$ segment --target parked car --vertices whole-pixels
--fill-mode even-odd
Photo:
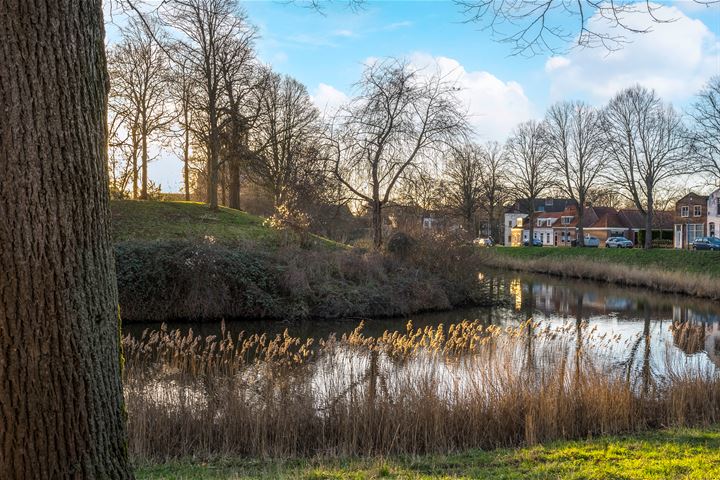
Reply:
[[[599,247],[599,239],[596,237],[591,236],[587,236],[585,237],[584,238],[584,245],[582,246],[589,247]],[[573,239],[570,243],[571,247],[579,247],[577,239]]]
[[[715,237],[698,237],[693,241],[692,246],[694,250],[711,250],[720,251],[720,239]]]
[[[605,246],[608,248],[633,248],[633,242],[627,238],[621,237],[609,237],[605,242]]]
[[[598,238],[593,236],[586,236],[584,239],[584,246],[587,247],[595,248],[599,247],[600,242]]]
[[[494,244],[492,238],[486,238],[480,237],[473,240],[473,244],[479,247],[492,247]]]
[[[537,238],[534,238],[532,241],[532,246],[537,246],[542,247],[543,245],[543,241]],[[526,239],[523,243],[524,246],[529,246],[529,244],[527,240]]]

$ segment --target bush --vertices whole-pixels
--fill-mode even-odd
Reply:
[[[414,240],[409,234],[402,232],[397,232],[392,234],[388,240],[387,245],[387,250],[392,253],[396,254],[403,257],[409,254],[414,244]]]

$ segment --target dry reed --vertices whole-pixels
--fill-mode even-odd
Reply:
[[[446,452],[469,448],[490,448],[632,431],[662,426],[711,424],[720,420],[720,382],[713,370],[666,358],[660,373],[651,374],[642,361],[620,366],[616,356],[635,340],[598,334],[586,325],[549,328],[529,321],[513,327],[482,326],[478,321],[414,329],[410,323],[405,332],[387,332],[377,337],[364,336],[361,326],[348,335],[306,341],[287,335],[223,335],[205,338],[164,329],[144,333],[140,339],[123,338],[125,357],[124,379],[131,452],[138,458],[226,455],[262,457],[380,455],[403,453]],[[691,339],[698,332],[682,332],[679,325],[677,335]]]

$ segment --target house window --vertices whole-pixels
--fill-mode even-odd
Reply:
[[[548,206],[553,206],[553,199],[546,199],[545,201],[545,205]]]
[[[567,225],[571,223],[573,217],[569,216],[563,216],[561,219],[561,223],[565,225]]]
[[[720,198],[718,198],[717,201],[717,215],[720,216]]]
[[[511,219],[508,223],[508,227],[512,228],[512,221]]]
[[[702,216],[702,206],[698,205],[695,205],[694,208],[694,215],[695,217],[699,217]]]
[[[710,222],[709,225],[708,235],[712,237],[716,236],[715,224],[714,222]]]
[[[681,217],[689,217],[689,206],[681,206]]]
[[[688,244],[692,243],[696,238],[703,236],[704,230],[704,224],[688,224],[687,227],[687,240]]]

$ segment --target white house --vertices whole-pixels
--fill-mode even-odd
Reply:
[[[707,205],[707,235],[720,238],[720,189],[718,189],[708,196]]]

